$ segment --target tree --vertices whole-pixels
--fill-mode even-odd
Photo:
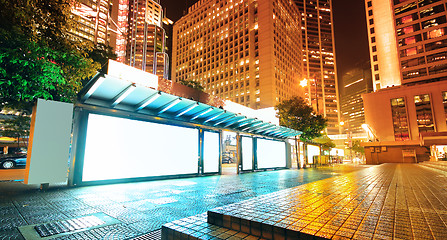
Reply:
[[[279,118],[280,125],[297,130],[303,132],[300,136],[301,141],[309,141],[315,138],[322,136],[321,131],[325,129],[327,125],[327,120],[321,115],[315,113],[312,108],[305,102],[303,98],[296,96],[292,98],[281,102],[274,107],[277,112],[276,116]]]
[[[71,0],[36,0],[18,1],[0,0],[0,108],[7,107],[30,109],[36,98],[50,99],[68,102],[74,101],[78,92],[82,87],[82,80],[91,78],[100,68],[100,58],[108,57],[107,48],[95,46],[92,42],[76,40],[70,33],[74,23],[71,17]]]
[[[22,112],[21,114],[10,119],[4,120],[2,123],[3,127],[2,125],[3,130],[0,135],[7,137],[11,137],[17,139],[17,147],[20,148],[20,139],[22,139],[28,136],[30,132],[30,117],[26,115]],[[27,147],[27,144],[25,144],[25,147]]]
[[[359,140],[355,140],[353,141],[352,142],[352,147],[349,147],[349,149],[356,153],[361,153],[359,154],[364,155],[364,153],[365,151],[363,146],[361,146],[361,141]]]
[[[202,91],[204,91],[204,87],[198,82],[196,81],[184,80],[180,79],[182,80],[178,80],[178,84],[179,83],[186,86]]]

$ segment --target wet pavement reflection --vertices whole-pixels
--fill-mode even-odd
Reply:
[[[157,181],[70,188],[65,187],[51,188],[44,192],[13,182],[0,182],[0,239],[23,239],[17,227],[36,224],[40,224],[85,216],[97,213],[104,213],[118,220],[119,224],[63,236],[55,239],[126,239],[144,234],[161,228],[164,224],[180,219],[203,213],[211,209],[235,203],[256,197],[354,171],[365,169],[367,166],[344,165],[333,167],[325,167],[318,169],[310,169],[269,171],[236,175],[211,176],[170,180]],[[307,191],[319,191],[310,189]]]

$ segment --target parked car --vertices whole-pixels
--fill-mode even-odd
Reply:
[[[22,154],[18,155],[14,155],[4,156],[0,158],[0,169],[22,168],[26,166],[26,160],[27,156]]]

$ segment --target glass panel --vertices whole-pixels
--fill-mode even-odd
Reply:
[[[398,98],[394,99],[391,99],[391,105],[393,124],[395,139],[396,141],[400,141],[409,140],[409,134],[407,120],[406,110],[405,106],[405,102],[403,98]]]
[[[220,144],[219,133],[205,131],[204,134],[204,140],[203,159],[203,163],[204,173],[214,173],[219,171],[219,155],[220,157],[219,146]]]
[[[420,133],[423,132],[433,132],[434,130],[433,116],[432,115],[430,100],[430,96],[428,94],[424,94],[422,95],[418,95],[414,96],[414,101],[416,108],[416,117],[418,125],[418,129]]]
[[[286,167],[285,142],[271,140],[261,139],[257,139],[257,165],[258,169],[272,168],[281,167]]]
[[[242,170],[252,170],[253,168],[253,138],[249,137],[242,137]]]
[[[198,130],[195,129],[148,122],[127,119],[94,114],[89,114],[84,159],[83,173],[82,180],[87,181],[119,179],[184,174],[193,174],[198,172]]]

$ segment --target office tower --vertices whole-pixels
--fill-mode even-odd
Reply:
[[[341,113],[341,120],[344,124],[343,125],[343,134],[349,133],[356,134],[365,132],[361,125],[365,123],[364,108],[362,94],[368,93],[372,91],[372,85],[371,72],[369,68],[369,61],[366,68],[359,67],[352,70],[343,75],[342,80],[341,99],[340,105]]]
[[[447,61],[446,8],[446,0],[396,0],[392,1],[372,0],[366,0],[365,5],[367,16],[371,61],[371,68],[373,72],[373,76],[374,90],[404,84],[408,84],[418,82],[429,82],[443,80],[447,80]]]
[[[167,78],[167,71],[169,59],[165,51],[165,31],[163,28],[163,12],[159,0],[120,0],[119,5],[118,27],[124,32],[117,38],[117,47],[116,51],[118,56],[118,61],[122,62],[129,65],[157,75],[162,78]]]
[[[115,46],[116,36],[116,25],[115,25],[111,15],[113,7],[112,0],[75,0],[72,6],[72,15],[73,19],[76,23],[70,33],[75,37],[87,40],[97,44],[109,45],[113,47]]]
[[[376,142],[368,143],[365,149],[367,161],[371,163],[393,162],[417,162],[437,159],[438,145],[447,145],[445,134],[447,130],[446,118],[447,106],[447,13],[446,9],[447,0],[395,0],[391,1],[375,0],[365,0],[370,48],[371,62],[375,92],[364,95],[366,125],[369,132],[373,133]]]
[[[294,0],[299,9],[301,16],[301,23],[303,31],[302,36],[302,52],[304,64],[304,73],[303,77],[307,79],[307,84],[306,98],[310,101],[317,112],[324,115],[328,120],[327,134],[339,134],[339,109],[338,90],[335,55],[332,13],[332,0]]]
[[[198,81],[205,87],[205,91],[209,93],[255,109],[275,106],[278,102],[300,94],[299,82],[303,79],[302,72],[302,57],[301,28],[298,9],[293,2],[285,0],[265,0],[261,1],[243,0],[201,0],[188,9],[188,13],[175,23],[173,29],[173,55],[171,79],[176,80],[185,80]]]

